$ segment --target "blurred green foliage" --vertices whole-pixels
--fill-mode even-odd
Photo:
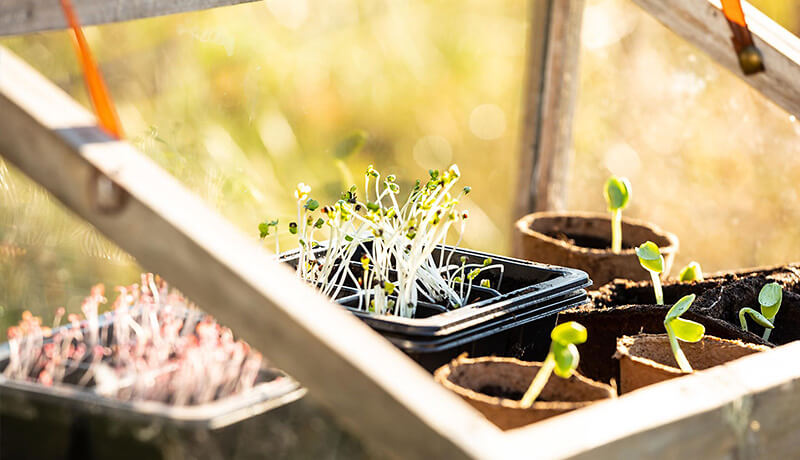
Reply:
[[[313,185],[313,196],[323,202],[333,201],[353,177],[359,182],[368,163],[397,175],[405,191],[411,178],[424,176],[427,170],[459,163],[464,181],[475,190],[463,204],[472,214],[464,246],[502,253],[509,252],[513,205],[520,192],[514,183],[527,28],[526,1],[437,1],[268,0],[246,5],[89,28],[85,32],[103,70],[129,140],[254,239],[264,218],[290,219],[293,189],[299,181]],[[800,176],[800,124],[625,0],[589,0],[584,21],[580,92],[574,130],[574,158],[569,199],[569,208],[603,211],[602,183],[610,173],[629,177],[638,194],[625,215],[652,220],[682,237],[678,266],[694,258],[710,270],[800,259],[800,208],[795,185]],[[135,283],[139,266],[130,258],[17,173],[0,163],[0,327],[16,321],[24,307],[49,318],[52,309],[63,305],[74,312],[93,283]],[[50,32],[4,39],[0,41],[85,105],[89,103],[67,33]],[[798,6],[791,1],[761,0],[754,3],[786,26],[798,30]],[[644,171],[659,171],[659,181],[644,176]],[[360,145],[342,158],[335,162],[338,152]]]

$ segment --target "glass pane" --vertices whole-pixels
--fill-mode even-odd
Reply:
[[[569,198],[570,209],[605,210],[601,189],[604,180],[611,173],[628,176],[633,183],[633,199],[624,215],[645,219],[679,235],[681,242],[677,267],[697,259],[706,271],[780,263],[800,259],[800,228],[795,225],[800,217],[797,183],[800,176],[800,123],[627,0],[590,0],[584,17],[581,84],[574,129],[575,152]]]
[[[461,205],[471,211],[465,246],[502,253],[509,245],[516,139],[527,20],[525,2],[435,2],[271,0],[221,9],[87,28],[86,34],[116,102],[127,138],[255,240],[258,223],[267,218],[280,218],[283,232],[294,214],[293,190],[299,181],[313,186],[313,196],[326,205],[351,183],[363,184],[363,172],[370,163],[384,174],[395,173],[404,191],[430,169],[459,164],[464,184],[474,189]],[[0,40],[84,105],[89,103],[68,33],[58,31]],[[70,250],[70,240],[52,244],[53,270],[82,278],[81,296],[92,282],[134,282],[136,269],[128,263],[115,279],[109,268],[93,267],[87,254]],[[54,308],[66,301],[63,294],[26,299],[0,288],[0,304],[18,308],[47,304]],[[338,142],[356,130],[365,130],[370,136],[362,152],[337,161],[334,154]],[[64,285],[33,266],[18,277],[16,292],[34,291],[42,284]],[[48,229],[56,224],[38,225],[18,207],[5,212],[28,227]],[[25,212],[54,214],[49,198],[39,192],[47,206],[32,202]],[[60,216],[66,236],[86,226]],[[281,249],[291,249],[293,241],[284,236]]]

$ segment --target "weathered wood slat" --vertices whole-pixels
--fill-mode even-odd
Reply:
[[[518,184],[523,193],[515,206],[514,220],[532,211],[563,209],[566,204],[566,193],[572,144],[571,129],[577,87],[579,80],[578,67],[580,47],[580,31],[585,0],[538,0],[531,3],[531,19],[528,43],[528,56],[523,104],[524,108],[519,153]]]
[[[731,40],[731,31],[722,11],[719,0],[632,0],[638,5],[670,29],[705,52],[717,62],[731,71],[755,89],[793,115],[800,116],[800,39],[773,21],[750,4],[742,2],[744,13],[756,46],[762,52],[766,71],[747,76],[742,73]]]
[[[690,376],[654,385],[626,395],[618,400],[599,404],[528,427],[511,431],[505,436],[508,448],[520,450],[535,445],[535,457],[540,458],[617,459],[622,458],[701,458],[705,459],[758,458],[795,458],[800,450],[800,439],[797,435],[800,422],[800,368],[797,364],[800,342],[795,342],[770,351],[760,353]]]
[[[126,142],[114,141],[96,127],[95,118],[68,96],[4,48],[0,47],[0,153],[27,175],[45,187],[66,206],[129,252],[145,267],[157,272],[305,385],[315,399],[322,403],[369,445],[404,458],[451,458],[488,457],[489,448],[498,444],[499,431],[467,405],[435,383],[426,372],[348,312],[335,305],[298,280],[290,270],[274,261],[253,237],[247,237],[209,208],[160,168]]]
[[[145,18],[252,2],[257,0],[72,0],[82,25],[94,25]],[[9,35],[17,35],[42,31],[67,28],[66,22],[58,0],[1,0],[0,5],[0,36]]]

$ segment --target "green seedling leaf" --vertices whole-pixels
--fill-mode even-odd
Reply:
[[[774,327],[773,323],[759,312],[751,308],[742,308],[739,312],[739,317],[741,326],[744,331],[748,331],[747,323],[745,315],[749,315],[756,323],[768,329],[773,329]]]
[[[696,294],[690,294],[685,296],[680,299],[671,307],[666,316],[665,322],[669,322],[679,317],[688,310],[691,306],[696,297]]]
[[[576,346],[572,344],[563,345],[558,343],[554,343],[551,348],[555,361],[554,371],[556,375],[562,378],[568,378],[573,374],[579,363],[579,354]]]
[[[664,260],[657,245],[651,241],[648,241],[636,248],[636,253],[642,267],[652,272],[661,273],[664,267]]]
[[[676,318],[671,321],[671,326],[676,337],[680,340],[686,342],[696,342],[702,339],[705,332],[705,327],[701,324],[693,321],[680,318]]]
[[[365,144],[368,137],[367,131],[357,130],[352,133],[340,141],[335,148],[334,155],[336,158],[343,159],[359,152]]]
[[[700,264],[697,262],[693,261],[682,269],[679,274],[679,281],[682,282],[703,281],[703,273]]]
[[[630,199],[632,189],[628,178],[612,176],[606,181],[604,189],[604,195],[608,205],[608,210],[612,211],[624,209],[627,205]]]
[[[777,283],[773,282],[765,285],[761,290],[759,294],[758,300],[761,307],[761,312],[767,319],[773,319],[777,314],[782,302],[782,287]]]
[[[271,227],[276,227],[277,231],[278,219],[275,219],[271,221],[265,221],[259,224],[258,227],[261,239],[262,239],[269,235]]]
[[[559,325],[554,328],[551,333],[551,338],[554,342],[562,345],[575,344],[581,344],[587,341],[588,334],[586,328],[577,322],[571,321]]]

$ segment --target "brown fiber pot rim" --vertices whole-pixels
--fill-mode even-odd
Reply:
[[[435,380],[451,391],[468,400],[472,400],[492,406],[521,411],[553,410],[560,411],[568,411],[584,407],[608,398],[617,398],[616,390],[610,386],[587,378],[575,372],[569,379],[583,386],[586,391],[593,393],[594,399],[588,399],[581,401],[535,401],[530,408],[522,408],[520,402],[521,401],[487,395],[473,389],[456,384],[450,379],[453,369],[460,366],[469,366],[486,363],[490,365],[516,366],[537,369],[541,367],[542,362],[528,362],[519,360],[515,358],[487,356],[487,357],[469,358],[462,356],[441,367],[434,374]],[[553,374],[548,383],[548,387],[553,382],[563,380]],[[497,385],[502,385],[498,381]]]
[[[677,376],[690,374],[690,372],[684,372],[678,367],[638,355],[646,345],[654,344],[669,349],[669,356],[672,357],[668,336],[664,334],[639,334],[634,336],[624,336],[618,339],[616,352],[614,358],[618,359],[627,358],[637,363],[658,369]],[[714,347],[727,346],[748,349],[754,353],[768,350],[771,348],[763,345],[749,343],[738,340],[729,340],[707,335],[702,340],[706,346]],[[707,369],[724,363],[717,363],[710,365],[695,366],[691,356],[686,356],[695,371]]]
[[[526,215],[519,219],[515,224],[518,231],[527,236],[545,241],[550,244],[561,247],[571,252],[584,254],[601,255],[635,256],[635,247],[624,249],[615,254],[609,249],[588,248],[568,243],[562,240],[556,239],[531,228],[536,219],[549,218],[566,218],[598,220],[604,220],[608,222],[608,228],[611,228],[611,219],[607,213],[601,213],[574,211],[546,211]],[[665,256],[677,253],[679,246],[677,235],[662,229],[658,226],[646,221],[622,216],[623,228],[623,242],[625,238],[624,227],[637,227],[651,232],[669,243],[659,247],[661,254]]]

